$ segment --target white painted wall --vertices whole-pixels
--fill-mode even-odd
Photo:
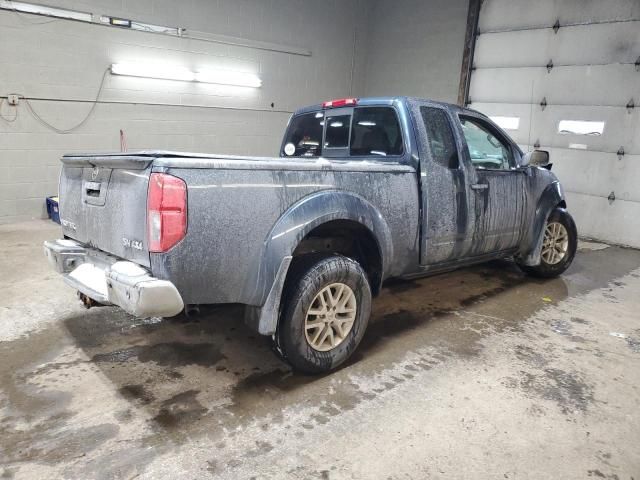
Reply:
[[[457,99],[464,43],[468,4],[468,0],[377,0],[370,6],[366,73],[362,81],[366,96],[405,95],[456,103]]]
[[[37,0],[41,4],[121,17],[148,23],[186,28],[188,34],[215,34],[306,49],[312,53],[307,56],[134,31],[0,10],[0,96],[12,93],[49,100],[31,100],[32,108],[49,122],[62,129],[73,127],[90,109],[105,71],[114,62],[167,62],[195,69],[218,66],[258,73],[264,82],[261,89],[247,89],[106,75],[99,103],[87,123],[71,134],[57,134],[34,120],[23,100],[17,108],[3,104],[0,113],[12,123],[0,119],[0,224],[44,216],[44,196],[56,194],[61,154],[69,152],[119,150],[119,129],[125,132],[129,149],[160,149],[233,154],[276,155],[287,118],[295,108],[333,98],[372,95],[416,95],[451,101],[456,100],[466,17],[466,0],[217,0]]]

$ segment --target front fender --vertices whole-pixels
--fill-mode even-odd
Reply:
[[[388,265],[393,257],[393,247],[390,230],[387,223],[377,208],[362,197],[354,193],[332,190],[325,190],[308,196],[298,201],[283,213],[264,240],[260,260],[257,265],[252,266],[247,281],[247,291],[251,292],[248,303],[252,305],[263,305],[273,285],[277,274],[285,257],[291,256],[298,244],[316,227],[333,220],[349,220],[357,222],[369,229],[376,238],[382,259],[382,276],[388,269]]]
[[[560,183],[556,180],[549,184],[543,191],[538,200],[532,220],[529,227],[526,231],[519,256],[522,264],[529,266],[534,266],[539,265],[545,225],[550,214],[559,204],[565,200],[563,191]]]

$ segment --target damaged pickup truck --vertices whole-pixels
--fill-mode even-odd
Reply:
[[[525,153],[485,115],[458,106],[411,98],[340,99],[298,110],[291,118],[277,158],[247,157],[151,151],[125,153],[64,155],[59,190],[63,239],[45,242],[45,251],[50,262],[87,305],[117,305],[135,316],[172,316],[193,305],[231,303],[246,304],[245,321],[259,333],[271,337],[277,352],[300,372],[323,372],[339,366],[355,351],[365,332],[371,311],[371,300],[387,278],[424,276],[498,258],[512,257],[525,272],[540,277],[556,277],[569,267],[576,251],[577,233],[559,182],[551,171],[547,151]]]

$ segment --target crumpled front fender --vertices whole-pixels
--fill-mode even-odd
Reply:
[[[564,194],[561,186],[558,181],[554,181],[547,186],[543,191],[537,203],[534,215],[529,227],[526,232],[519,255],[519,261],[523,264],[529,266],[534,266],[539,265],[545,225],[550,214],[556,207],[565,200]]]

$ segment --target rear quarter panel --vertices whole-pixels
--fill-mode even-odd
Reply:
[[[384,276],[398,275],[416,265],[418,260],[418,227],[419,211],[416,173],[412,167],[392,164],[373,167],[369,164],[354,162],[335,168],[336,163],[323,160],[322,168],[297,170],[294,161],[287,167],[266,164],[240,168],[167,168],[166,172],[184,179],[188,187],[188,232],[184,240],[166,254],[151,254],[151,265],[154,276],[172,280],[183,296],[185,303],[242,303],[250,305],[261,305],[266,297],[275,273],[262,271],[265,267],[264,253],[270,240],[274,226],[291,208],[305,198],[318,193],[334,191],[353,194],[361,197],[375,208],[388,228],[392,245],[393,258],[388,260],[389,267]],[[307,219],[284,233],[289,237],[288,255],[294,250],[298,242],[308,233],[317,212],[309,211]]]

